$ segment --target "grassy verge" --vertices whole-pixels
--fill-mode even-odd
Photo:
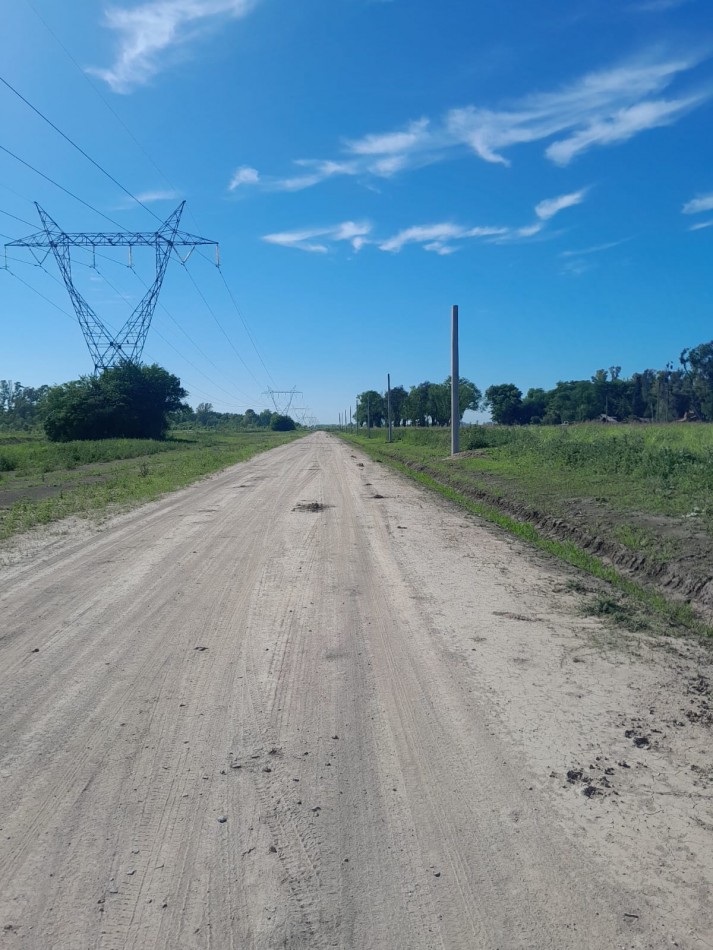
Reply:
[[[696,615],[689,603],[674,601],[645,582],[640,583],[573,540],[559,539],[544,531],[526,513],[530,509],[560,518],[575,504],[580,515],[584,502],[595,501],[598,512],[597,531],[608,519],[600,517],[603,507],[611,518],[612,535],[619,534],[618,544],[639,552],[653,546],[655,555],[665,556],[662,540],[637,522],[642,511],[660,519],[663,502],[674,511],[713,510],[711,498],[711,475],[706,466],[713,427],[696,427],[693,441],[689,430],[668,433],[648,433],[639,441],[639,432],[610,434],[611,430],[572,429],[563,436],[552,430],[530,431],[477,427],[465,432],[463,440],[469,448],[461,458],[449,459],[449,432],[429,430],[399,431],[390,445],[385,442],[383,433],[375,433],[371,439],[353,434],[343,436],[375,458],[519,538],[608,584],[614,596],[598,596],[590,611],[635,630],[650,628],[672,633],[687,630],[710,634],[710,630]],[[684,475],[676,476],[676,465],[672,463],[671,441],[682,438],[677,432],[684,432],[689,445],[675,447],[682,450],[677,462]],[[665,459],[657,458],[656,441],[657,435]],[[516,517],[506,509],[519,509]]]
[[[71,515],[99,513],[111,506],[134,505],[152,500],[165,493],[184,487],[205,476],[299,437],[299,433],[260,431],[235,434],[190,431],[161,442],[146,440],[107,440],[56,445],[38,437],[15,436],[11,434],[0,435],[0,461],[7,460],[4,469],[0,465],[0,540],[42,524],[46,524]]]

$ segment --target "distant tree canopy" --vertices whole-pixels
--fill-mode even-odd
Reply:
[[[589,380],[559,381],[552,390],[530,389],[524,399],[516,386],[508,383],[490,386],[486,391],[485,406],[490,409],[493,421],[502,424],[557,424],[592,420],[604,417],[622,421],[640,419],[662,422],[677,420],[686,416],[704,421],[713,421],[713,341],[682,351],[677,369],[670,361],[664,370],[647,369],[633,374],[629,379],[621,379],[621,366],[597,369]]]
[[[408,393],[402,385],[391,388],[391,407],[393,424],[398,427],[409,424],[419,426],[450,424],[451,404],[451,380],[449,376],[443,383],[432,383],[427,381],[413,386]],[[366,426],[368,417],[372,426],[380,427],[387,423],[387,394],[382,394],[372,390],[368,390],[358,396],[356,415],[358,426]],[[472,382],[461,376],[459,390],[459,408],[461,420],[466,409],[478,409],[481,399],[481,392]]]
[[[0,427],[21,429],[30,428],[38,423],[42,417],[47,394],[50,387],[45,385],[36,388],[23,386],[18,382],[14,382],[10,380],[0,380]]]
[[[682,351],[676,368],[671,361],[661,370],[648,369],[635,373],[629,378],[622,378],[620,365],[597,369],[589,379],[559,381],[553,389],[530,388],[525,395],[514,383],[506,382],[488,386],[483,399],[479,389],[467,379],[460,380],[460,418],[467,409],[489,409],[494,422],[502,425],[558,424],[606,418],[623,421],[641,419],[664,422],[685,418],[713,421],[713,340]],[[440,384],[425,381],[411,387],[407,394],[402,386],[392,389],[392,418],[395,425],[441,426],[450,424],[450,377]],[[386,395],[369,389],[358,397],[357,421],[360,426],[366,425],[368,404],[370,408],[371,424],[378,427],[386,423]]]
[[[183,428],[199,427],[234,431],[272,428],[274,419],[279,415],[269,409],[263,409],[258,413],[250,407],[243,413],[217,412],[210,403],[200,403],[194,411],[188,406],[184,406],[177,412],[171,413],[170,420],[173,425]],[[295,429],[300,426],[291,417],[287,416],[291,423],[291,428]]]
[[[183,407],[182,399],[187,395],[178,378],[156,364],[145,366],[126,362],[106,370],[96,377],[89,376],[48,389],[44,410],[44,427],[49,440],[56,441],[113,438],[164,438],[169,425],[169,413],[180,411]]]

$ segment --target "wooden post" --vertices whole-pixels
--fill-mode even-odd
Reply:
[[[458,340],[458,306],[453,304],[452,311],[451,370],[451,455],[459,453],[459,433],[460,423],[459,400],[459,363]]]

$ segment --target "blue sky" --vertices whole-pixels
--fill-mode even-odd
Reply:
[[[194,405],[207,400],[223,412],[265,407],[267,388],[302,390],[295,402],[326,423],[354,403],[355,392],[386,385],[439,381],[449,374],[450,304],[460,306],[462,372],[484,389],[494,383],[552,387],[558,379],[587,378],[598,368],[621,364],[623,375],[676,360],[682,349],[713,338],[713,112],[713,14],[708,0],[540,0],[475,4],[470,0],[150,0],[133,2],[18,0],[4,11],[0,74],[147,207],[137,205],[5,87],[0,85],[1,128],[0,151],[0,229],[4,242],[39,230],[35,200],[68,232],[117,228],[18,161],[25,161],[126,229],[152,231],[185,198],[183,229],[219,241],[223,282],[209,251],[170,264],[144,355],[180,375]],[[14,248],[1,278],[0,376],[30,385],[64,381],[92,371],[91,361],[52,257],[40,269],[28,251]],[[134,251],[132,271],[118,248],[93,261],[88,251],[77,251],[73,266],[78,286],[100,317],[119,327],[142,296],[153,265],[149,251]]]

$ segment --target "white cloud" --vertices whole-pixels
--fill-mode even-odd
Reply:
[[[544,154],[557,164],[567,164],[576,155],[592,147],[624,141],[638,132],[671,122],[707,97],[702,95],[662,102],[650,98],[670,85],[678,75],[692,69],[699,61],[694,57],[663,59],[651,56],[587,74],[555,91],[532,94],[514,103],[510,108],[496,111],[471,106],[450,111],[446,126],[453,136],[468,144],[485,161],[510,164],[501,151],[516,145],[539,142],[567,132],[566,138],[550,145]]]
[[[347,143],[348,151],[358,155],[384,156],[407,152],[427,141],[429,120],[424,118],[409,124],[406,130],[381,134],[370,134],[358,140]]]
[[[438,241],[436,241],[424,245],[424,250],[436,253],[441,256],[446,256],[456,252],[459,249],[450,245],[445,245]]]
[[[310,169],[306,174],[269,181],[266,186],[271,190],[284,191],[299,191],[313,186],[335,176],[356,174],[358,169],[353,163],[341,161],[303,159],[295,161],[296,165]]]
[[[477,238],[503,238],[510,233],[509,228],[499,227],[479,227],[469,228],[449,222],[443,222],[435,224],[414,226],[404,229],[386,240],[379,243],[379,248],[383,251],[398,253],[408,244],[421,244],[425,250],[444,255],[452,253],[457,250],[450,242],[457,240]]]
[[[235,191],[238,187],[246,185],[254,185],[258,184],[260,177],[259,173],[256,169],[246,166],[240,166],[234,173],[228,186],[229,191]]]
[[[694,214],[713,210],[713,193],[701,195],[687,202],[682,209],[682,213],[687,214]]]
[[[545,199],[536,205],[535,210],[537,217],[544,221],[551,218],[562,210],[579,204],[584,200],[588,189],[583,189],[579,191],[549,199]]]
[[[262,236],[264,241],[281,246],[294,248],[313,253],[328,253],[330,242],[348,241],[356,252],[363,247],[371,230],[371,225],[365,222],[359,223],[351,221],[347,221],[333,226],[276,233]],[[321,239],[319,243],[314,243],[315,239]]]
[[[658,50],[583,75],[554,90],[529,94],[496,109],[472,105],[448,110],[438,121],[423,117],[400,128],[344,141],[345,156],[338,161],[310,160],[298,162],[308,169],[303,175],[275,181],[271,187],[283,190],[297,190],[312,187],[338,174],[364,178],[389,177],[401,172],[454,158],[469,150],[486,162],[508,166],[511,159],[505,154],[520,145],[543,143],[545,157],[557,165],[567,165],[590,149],[621,144],[648,130],[671,125],[711,97],[711,90],[662,97],[662,93],[703,60],[698,55],[665,56]]]
[[[518,228],[515,233],[519,237],[525,238],[534,236],[542,231],[543,227],[542,222],[538,222],[528,226]]]
[[[161,201],[176,200],[181,196],[174,190],[154,190],[140,193],[136,196],[137,200],[145,204]]]
[[[216,27],[225,20],[245,17],[260,0],[149,0],[136,6],[129,7],[111,6],[105,13],[105,24],[119,35],[119,47],[114,64],[108,68],[92,68],[88,71],[104,80],[114,92],[126,93],[146,83],[164,67],[166,55],[195,38],[203,30]]]
[[[691,226],[689,229],[691,231],[695,231],[705,229],[709,227],[713,226],[713,220],[707,220],[709,221],[700,222]]]
[[[599,253],[621,245],[632,239],[628,237],[622,239],[578,250],[569,250],[561,252],[561,257],[580,257]]]
[[[671,124],[684,114],[706,99],[708,94],[673,100],[658,100],[639,103],[633,106],[621,109],[612,116],[592,119],[589,125],[563,140],[552,143],[546,150],[546,156],[559,165],[566,165],[576,156],[594,146],[604,146],[624,142],[640,132]]]

